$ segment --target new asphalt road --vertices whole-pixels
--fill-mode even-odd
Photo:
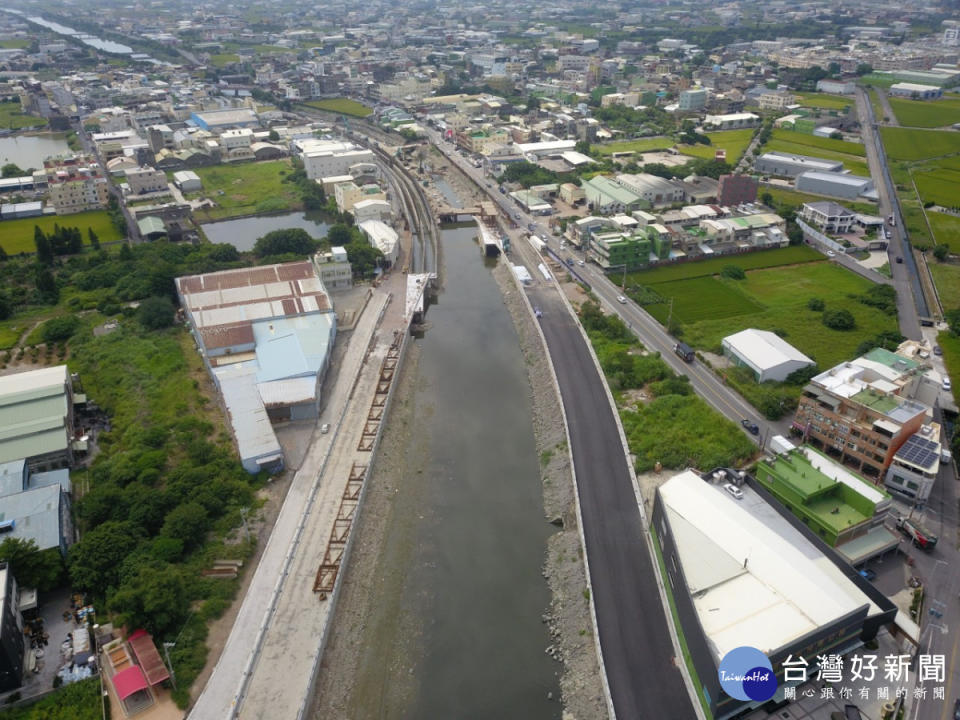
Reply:
[[[585,341],[554,287],[538,287],[529,291],[530,300],[543,311],[541,323],[560,386],[562,399],[567,418],[602,653],[616,716],[622,719],[668,718],[678,720],[697,717],[676,662],[674,651],[647,544],[647,539],[620,436],[603,384]]]

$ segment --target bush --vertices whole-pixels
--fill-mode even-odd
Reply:
[[[741,267],[734,265],[727,265],[721,271],[721,275],[724,277],[735,280],[742,280],[746,278],[746,275],[744,271]]]
[[[138,308],[138,320],[143,327],[149,330],[158,330],[171,326],[174,321],[174,309],[172,303],[166,297],[150,297],[143,301]]]
[[[843,331],[851,330],[856,327],[856,323],[855,319],[851,313],[844,309],[837,309],[824,311],[822,318],[823,323],[827,328]]]
[[[807,306],[809,310],[817,312],[822,312],[825,308],[825,304],[822,298],[813,297],[808,300]]]
[[[53,343],[67,341],[74,335],[80,324],[78,318],[73,315],[65,315],[52,318],[45,323],[42,329],[42,338],[45,343]]]

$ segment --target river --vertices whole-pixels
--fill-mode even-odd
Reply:
[[[202,229],[211,243],[231,244],[240,251],[252,250],[256,240],[269,232],[282,229],[297,228],[304,229],[317,240],[326,236],[329,225],[324,222],[322,214],[297,212],[277,215],[249,217],[203,224]]]
[[[364,657],[349,700],[351,717],[437,719],[523,718],[527,720],[558,720],[561,714],[558,674],[561,668],[544,651],[552,642],[542,617],[549,609],[550,591],[541,573],[551,527],[544,518],[539,459],[535,445],[528,379],[518,337],[499,287],[475,239],[477,228],[463,227],[442,230],[443,285],[437,303],[427,311],[428,331],[414,342],[409,399],[399,400],[398,422],[408,422],[404,430],[387,428],[406,435],[399,458],[375,471],[388,476],[391,511],[386,521],[375,584],[368,589],[373,617],[356,636]]]

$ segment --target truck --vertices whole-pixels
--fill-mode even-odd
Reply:
[[[682,342],[677,342],[674,347],[674,352],[686,362],[691,363],[695,357],[695,351],[689,346]]]
[[[904,535],[911,540],[915,546],[927,552],[932,551],[936,545],[938,538],[923,527],[915,520],[901,516],[897,520],[896,525],[897,529]]]

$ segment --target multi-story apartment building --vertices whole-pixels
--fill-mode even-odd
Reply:
[[[795,103],[796,99],[793,94],[781,92],[768,92],[761,94],[758,98],[758,104],[761,109],[782,110]]]
[[[921,385],[927,382],[923,368],[919,362],[877,347],[860,358],[836,366],[814,377],[806,386],[800,399],[793,426],[795,430],[803,433],[809,443],[874,480],[881,479],[902,445],[927,422],[931,412],[929,406],[911,399],[923,393]]]
[[[49,204],[53,205],[58,215],[64,215],[102,208],[107,205],[109,197],[109,189],[107,181],[95,160],[79,156],[45,161],[44,165],[46,169],[49,192]]]
[[[689,111],[695,111],[705,107],[708,97],[708,93],[705,87],[681,91],[679,97],[679,110],[684,112]]]
[[[125,172],[127,183],[130,189],[130,194],[135,195],[157,192],[168,191],[168,183],[165,173],[152,167],[139,167],[130,169]]]

